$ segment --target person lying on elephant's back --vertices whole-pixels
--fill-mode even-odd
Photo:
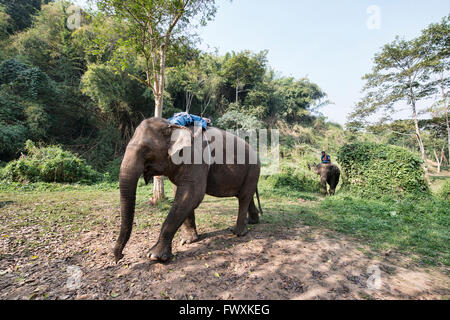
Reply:
[[[331,163],[330,156],[328,154],[327,155],[325,151],[322,151],[321,160],[322,163],[327,164]]]
[[[206,126],[211,126],[212,124],[210,119],[187,113],[188,112],[179,112],[181,113],[177,113],[172,117],[168,119],[170,123],[186,127],[189,126],[194,126],[194,125],[198,126],[202,128],[202,130],[206,130]]]

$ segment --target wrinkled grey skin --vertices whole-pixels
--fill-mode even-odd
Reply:
[[[323,195],[334,195],[337,184],[338,186],[340,175],[340,169],[336,165],[331,163],[327,164],[320,163],[318,164],[314,164],[314,172],[321,176],[321,191]],[[327,182],[329,186],[329,190],[327,193]]]
[[[176,187],[174,202],[162,226],[157,243],[149,250],[147,257],[152,260],[168,261],[172,255],[172,239],[180,226],[184,225],[184,234],[182,243],[190,243],[198,240],[195,221],[194,211],[200,204],[206,194],[218,197],[237,197],[239,201],[239,207],[237,221],[234,232],[238,237],[246,234],[248,230],[247,223],[254,224],[259,223],[259,213],[253,200],[260,174],[260,162],[251,164],[225,164],[175,164],[170,156],[175,152],[193,152],[193,148],[185,146],[186,140],[193,139],[193,128],[186,128],[171,124],[165,119],[159,118],[151,118],[145,120],[137,127],[133,136],[128,145],[121,165],[119,178],[121,211],[121,224],[120,233],[114,249],[114,255],[117,263],[123,256],[122,252],[131,234],[135,208],[136,190],[139,177],[143,174],[147,184],[154,176],[166,175]],[[227,139],[241,139],[218,128],[208,127],[206,134],[211,136],[215,133],[223,136]],[[255,152],[244,140],[246,157]],[[186,139],[173,141],[174,130]],[[202,148],[207,148],[204,140]],[[236,147],[232,156],[236,157]],[[224,153],[226,156],[226,148],[224,143]]]

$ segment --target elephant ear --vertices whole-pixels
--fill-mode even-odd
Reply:
[[[169,124],[170,134],[170,142],[168,152],[169,156],[171,157],[175,154],[181,150],[186,147],[190,147],[192,144],[192,139],[193,137],[191,131],[185,127],[180,126],[171,124],[170,126]]]

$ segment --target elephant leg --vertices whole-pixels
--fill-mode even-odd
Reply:
[[[247,213],[249,210],[249,205],[253,198],[252,196],[246,196],[244,197],[239,197],[239,207],[238,216],[235,228],[233,232],[238,236],[243,236],[248,232],[247,221]]]
[[[148,252],[147,257],[151,260],[155,260],[168,261],[172,256],[172,241],[175,234],[184,221],[193,213],[194,209],[198,207],[203,198],[205,189],[198,186],[190,185],[188,186],[178,186],[173,205],[167,217],[162,226],[158,241]],[[189,222],[193,222],[191,218]]]
[[[182,238],[181,243],[183,245],[192,243],[198,240],[198,234],[196,228],[194,211],[192,211],[187,217],[184,222],[183,224],[184,228],[184,234]]]
[[[330,192],[329,190],[330,195],[334,195],[335,193],[336,188],[337,186],[337,182],[335,178],[331,183],[330,186]]]
[[[333,195],[335,194],[335,190],[337,185],[337,181],[335,180],[337,180],[335,176],[334,176],[330,177],[330,178],[328,182],[329,186],[329,195]]]
[[[174,198],[175,198],[177,190],[177,186],[175,185],[173,185],[173,192]]]
[[[255,224],[259,223],[259,212],[256,207],[254,201],[253,197],[251,202],[250,200],[250,202],[248,212],[248,218],[249,216],[248,223],[251,224]]]
[[[321,185],[321,192],[323,195],[327,195],[327,184],[326,180],[323,180],[322,178]]]

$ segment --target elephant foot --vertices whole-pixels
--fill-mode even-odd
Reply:
[[[250,224],[258,224],[259,222],[259,217],[249,217],[248,222]]]
[[[166,248],[160,249],[159,250],[158,245],[156,245],[150,249],[147,254],[147,258],[150,260],[155,261],[167,262],[168,261],[172,258],[171,248]]]
[[[241,225],[243,226],[238,226],[237,224],[233,231],[234,234],[239,237],[245,236],[248,232],[248,228],[246,224]]]
[[[182,237],[181,241],[181,245],[190,244],[195,242],[199,240],[199,237],[196,231],[195,230],[195,234],[194,232],[192,233],[186,234]]]
[[[115,260],[116,265],[124,256],[121,252],[120,254],[115,254],[114,258]]]
[[[114,252],[114,259],[116,264],[125,256],[122,254],[122,250],[121,248],[116,246],[114,249],[113,254]]]

